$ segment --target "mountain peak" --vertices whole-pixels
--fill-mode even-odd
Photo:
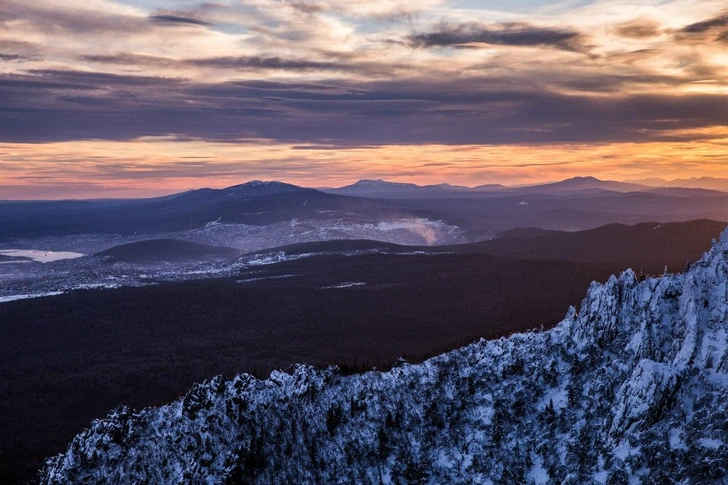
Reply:
[[[361,179],[356,182],[348,187],[356,187],[379,188],[396,187],[400,188],[405,187],[419,187],[418,185],[410,183],[398,182],[392,182],[379,179]]]
[[[267,181],[253,180],[248,182],[226,188],[221,191],[224,194],[243,197],[252,197],[306,190],[298,186],[278,181]]]
[[[592,176],[578,176],[559,181],[520,187],[517,190],[528,192],[543,192],[545,191],[558,193],[559,191],[570,192],[592,190],[607,190],[619,192],[625,192],[640,191],[649,187],[639,184],[608,180],[602,180]]]
[[[603,182],[602,180],[597,178],[593,176],[574,176],[576,177],[569,178],[564,180],[563,182],[567,183],[572,182],[576,182],[585,183],[583,182],[596,183]]]
[[[278,181],[270,181],[253,180],[240,184],[231,186],[222,190],[254,189],[301,189],[301,187],[294,185]]]

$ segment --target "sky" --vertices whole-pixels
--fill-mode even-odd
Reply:
[[[536,183],[586,175],[619,180],[728,175],[728,8],[725,1],[527,0],[239,0],[196,2],[164,0],[0,0],[0,199],[36,199],[152,196],[200,187],[225,187],[253,179],[278,180],[309,186],[341,186],[365,177],[423,184],[445,182],[464,185]]]

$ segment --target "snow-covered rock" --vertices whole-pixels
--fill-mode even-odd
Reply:
[[[416,365],[401,365],[389,371],[342,377],[334,367],[322,370],[300,365],[289,373],[275,372],[264,382],[245,374],[228,381],[218,377],[194,387],[185,397],[169,405],[135,412],[121,406],[75,438],[65,453],[48,460],[41,483],[360,483],[481,483],[604,483],[608,484],[651,483],[728,483],[728,230],[712,249],[686,273],[639,281],[631,270],[602,284],[592,284],[578,312],[572,308],[562,322],[550,331],[519,334],[493,341],[483,340]]]

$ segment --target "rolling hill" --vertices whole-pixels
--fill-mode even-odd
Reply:
[[[239,255],[239,251],[233,248],[212,246],[174,239],[153,239],[117,246],[95,254],[95,256],[103,258],[106,262],[113,263],[121,262],[134,263],[167,263],[196,262],[231,258]]]

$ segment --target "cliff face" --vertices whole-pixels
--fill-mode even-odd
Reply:
[[[417,365],[404,365],[387,372],[343,377],[334,369],[319,370],[301,365],[290,373],[275,372],[263,382],[244,374],[228,381],[218,377],[193,388],[185,397],[167,406],[134,412],[121,407],[76,437],[66,452],[48,461],[41,483],[374,483],[685,483],[723,483],[728,473],[728,230],[717,244],[686,273],[638,281],[632,270],[590,288],[578,312],[571,308],[565,319],[551,331],[521,334],[493,341],[481,341]]]

